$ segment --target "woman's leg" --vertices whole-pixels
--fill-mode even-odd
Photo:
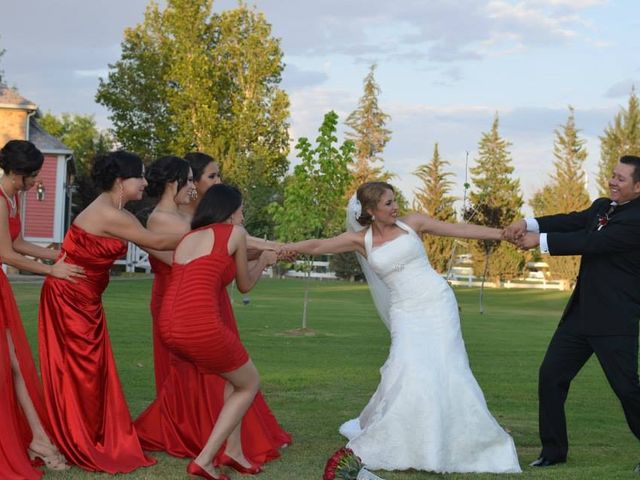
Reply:
[[[29,449],[31,451],[30,455],[36,454],[42,458],[50,468],[57,469],[61,469],[65,468],[65,461],[54,444],[53,444],[45,431],[41,421],[30,396],[21,370],[10,331],[7,328],[6,333],[7,342],[10,358],[16,396],[21,407],[25,415],[32,433],[32,440]]]
[[[226,400],[210,435],[204,447],[195,460],[197,464],[214,475],[218,474],[212,466],[214,456],[224,442],[239,425],[244,415],[251,404],[259,388],[259,376],[254,364],[250,360],[241,367],[233,371],[221,375],[230,383],[233,388]]]
[[[232,458],[245,467],[251,467],[251,462],[245,457],[241,441],[241,434],[242,420],[231,433],[227,439],[225,449],[225,453]],[[224,397],[225,404],[229,397],[234,391],[234,387],[230,382],[226,382],[225,386]]]

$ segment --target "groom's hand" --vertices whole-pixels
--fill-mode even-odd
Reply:
[[[516,245],[523,250],[527,250],[538,247],[540,242],[540,234],[533,232],[527,232],[516,241]]]
[[[512,242],[516,242],[527,233],[527,225],[525,219],[521,219],[514,222],[509,226],[504,229],[503,234],[503,239]]]

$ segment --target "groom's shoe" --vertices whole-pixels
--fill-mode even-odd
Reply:
[[[566,459],[564,459],[552,460],[542,456],[537,459],[531,463],[530,463],[529,467],[546,467],[566,462]]]

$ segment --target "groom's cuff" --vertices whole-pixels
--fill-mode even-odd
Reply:
[[[539,246],[540,252],[544,254],[548,254],[549,252],[548,244],[547,239],[547,233],[540,233],[539,240]]]
[[[539,225],[538,221],[534,218],[526,218],[523,220],[525,220],[528,232],[534,232],[536,233],[540,231]]]

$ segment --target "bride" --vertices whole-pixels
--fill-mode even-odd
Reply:
[[[349,223],[352,230],[330,239],[313,239],[289,244],[284,248],[305,254],[337,253],[353,251],[359,255],[375,301],[392,335],[389,357],[381,369],[381,381],[376,391],[358,418],[345,423],[339,431],[349,439],[348,445],[370,469],[398,470],[415,469],[437,472],[475,472],[512,473],[521,471],[513,441],[488,410],[483,394],[470,369],[461,333],[457,302],[449,285],[429,264],[420,235],[427,234],[500,241],[502,230],[467,224],[448,224],[417,213],[399,219],[393,186],[383,182],[369,182],[360,186],[348,209]]]

